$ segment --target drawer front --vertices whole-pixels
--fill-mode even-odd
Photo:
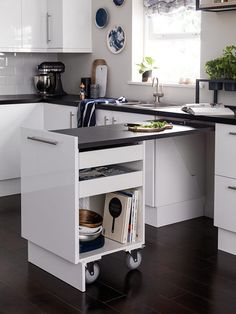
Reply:
[[[104,149],[86,152],[83,152],[79,154],[79,169],[102,166],[107,165],[123,163],[135,161],[144,159],[143,158],[143,145],[141,144],[139,145],[125,146],[121,147]]]
[[[219,176],[215,176],[215,201],[214,222],[215,226],[234,232],[236,232],[236,221],[235,217],[236,213],[236,179],[232,179],[224,177]]]
[[[236,178],[236,126],[232,125],[216,124],[215,147],[215,171],[216,175],[220,175],[232,178]]]

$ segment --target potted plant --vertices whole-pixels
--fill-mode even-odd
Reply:
[[[215,80],[219,80],[224,78],[224,61],[222,56],[221,58],[217,58],[212,60],[207,61],[205,65],[205,70],[211,80],[214,80],[209,82],[209,90],[222,90],[223,86],[223,83],[221,82],[213,81]]]
[[[148,56],[144,57],[142,62],[139,64],[136,65],[139,67],[139,73],[142,74],[142,82],[149,82],[152,77],[152,71],[158,68],[155,65],[155,61],[152,57]]]
[[[224,76],[226,80],[236,80],[236,46],[230,45],[232,46],[226,46],[226,47],[223,51],[223,57],[224,69],[225,73]],[[236,82],[225,82],[224,85],[224,89],[227,91],[236,91]]]

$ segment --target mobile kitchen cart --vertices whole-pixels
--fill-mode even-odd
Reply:
[[[198,131],[197,128],[185,125],[175,125],[173,129],[160,133],[131,133],[122,125],[109,126],[53,131],[22,129],[21,183],[22,189],[22,236],[28,240],[28,261],[47,271],[81,291],[86,291],[86,274],[90,281],[97,276],[97,269],[93,263],[105,255],[120,251],[130,252],[128,265],[133,269],[140,264],[140,255],[136,252],[144,246],[144,168],[145,159],[144,152],[144,140],[189,134]],[[104,206],[105,193],[137,187],[139,191],[138,226],[138,235],[135,243],[122,244],[105,238],[105,247],[86,253],[79,254],[79,199],[89,198],[92,209],[101,214]],[[114,165],[123,165],[131,170],[127,173],[103,178],[98,178],[79,182],[79,170],[97,166]]]

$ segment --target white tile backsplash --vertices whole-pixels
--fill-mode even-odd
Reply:
[[[33,77],[37,72],[37,67],[41,62],[48,61],[58,61],[57,54],[37,53],[0,53],[0,95],[23,94],[30,94],[36,92],[33,82]]]

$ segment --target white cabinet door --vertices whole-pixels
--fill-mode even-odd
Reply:
[[[21,0],[0,0],[0,35],[0,48],[20,48],[21,46]]]
[[[47,23],[48,27],[47,29],[48,45],[48,49],[55,49],[59,52],[92,52],[92,11],[91,0],[48,0],[48,19]]]
[[[27,104],[5,105],[0,105],[0,157],[1,155],[0,164],[0,180],[4,180],[16,178],[20,178],[20,150],[21,152],[20,143],[20,127],[29,127],[39,129],[43,129],[43,109],[42,104],[36,103],[38,104]]]
[[[71,128],[76,128],[77,126],[77,107],[60,105],[44,103],[44,128],[48,130],[66,129]]]
[[[156,140],[156,158],[155,162],[156,166],[155,175],[155,206],[157,207],[166,205],[200,198],[204,196],[205,168],[205,139],[204,135],[189,135]]]
[[[32,49],[47,49],[47,0],[22,0],[22,40],[23,48]]]
[[[96,110],[96,125],[99,126],[112,124],[112,120],[113,112],[108,110],[102,110],[98,109],[100,110]]]

